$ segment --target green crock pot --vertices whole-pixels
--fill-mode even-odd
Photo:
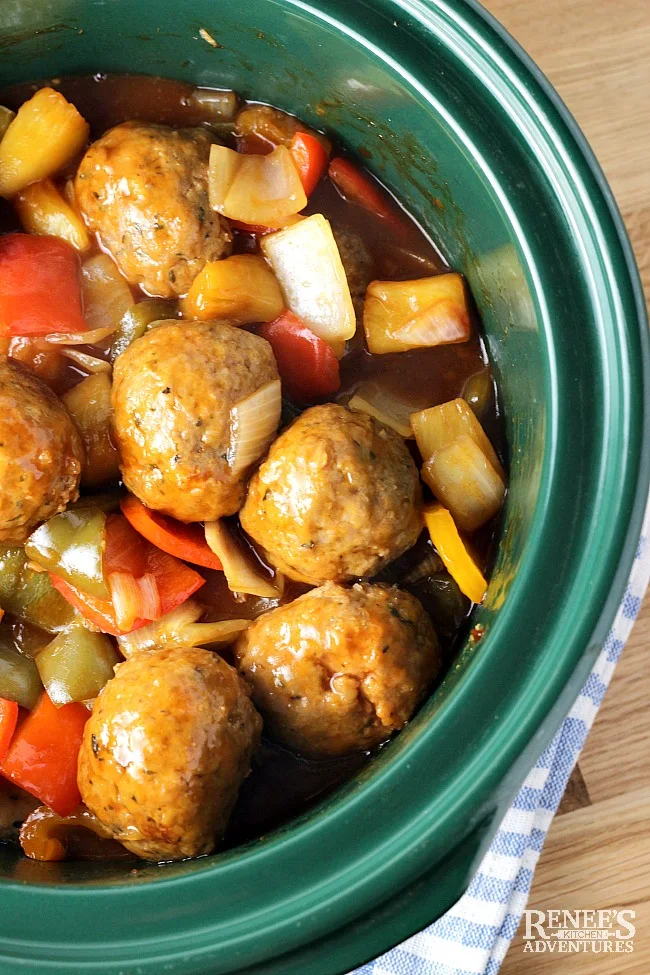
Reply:
[[[460,897],[527,770],[556,730],[593,664],[622,594],[636,546],[648,487],[648,339],[641,293],[628,241],[602,175],[576,126],[538,71],[482,9],[460,0],[248,0],[0,0],[0,84],[69,73],[112,71],[159,74],[226,88],[278,105],[334,132],[353,150],[370,150],[370,167],[394,190],[441,244],[450,263],[466,274],[480,309],[505,415],[511,479],[498,556],[485,605],[476,616],[487,628],[477,648],[465,647],[444,682],[408,728],[359,775],[304,817],[255,842],[200,861],[131,870],[118,864],[38,864],[4,849],[0,865],[0,971],[39,974],[151,975],[200,973],[254,975],[337,975],[376,955],[438,917]]]

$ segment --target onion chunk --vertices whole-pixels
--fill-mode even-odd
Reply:
[[[123,655],[127,658],[140,651],[178,647],[211,646],[222,646],[230,643],[250,625],[250,621],[242,619],[230,619],[216,622],[202,623],[198,622],[204,611],[203,607],[191,598],[158,620],[128,634],[118,637],[118,644]]]
[[[81,352],[74,348],[65,346],[61,348],[61,354],[65,356],[90,374],[105,373],[111,376],[112,372],[112,366],[110,362]]]
[[[213,209],[230,219],[252,225],[260,225],[273,228],[282,227],[287,219],[300,212],[308,204],[298,171],[288,149],[284,146],[279,146],[266,156],[241,154],[224,146],[213,145],[210,152],[209,173],[209,200]]]
[[[206,541],[211,549],[221,561],[228,588],[232,591],[270,598],[278,598],[284,579],[279,575],[274,582],[252,565],[250,560],[223,520],[219,520],[205,524]]]
[[[373,417],[385,425],[390,427],[406,439],[412,438],[414,434],[411,426],[410,417],[412,413],[412,407],[396,396],[392,394],[378,384],[369,382],[361,385],[348,403],[350,409],[363,412]]]
[[[156,578],[152,573],[147,573],[138,578],[127,572],[113,572],[108,575],[108,583],[112,602],[119,628],[125,631],[130,630],[137,619],[155,620],[159,619],[162,613],[162,606]]]
[[[274,380],[265,384],[232,407],[230,413],[231,440],[228,455],[228,462],[232,473],[236,475],[247,469],[265,453],[276,434],[280,420],[282,408],[281,385],[280,380]]]

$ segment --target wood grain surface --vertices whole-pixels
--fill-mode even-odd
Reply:
[[[520,929],[503,964],[500,975],[650,975],[650,597],[644,605],[554,823],[540,859],[528,907],[540,910],[629,908],[636,911],[634,950],[631,954],[524,954]],[[643,278],[646,296],[650,301],[650,5],[647,0],[483,0],[487,7],[525,48],[551,80],[585,132],[609,180],[626,223]]]

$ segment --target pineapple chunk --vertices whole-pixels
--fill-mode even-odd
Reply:
[[[286,307],[277,279],[264,259],[256,255],[234,255],[223,260],[207,263],[195,278],[188,294],[180,303],[183,316],[192,319],[208,320],[215,318],[229,319],[233,324],[242,325],[261,322],[270,322],[277,318]]]
[[[374,354],[387,354],[440,345],[466,342],[470,336],[470,321],[463,278],[459,273],[446,273],[427,278],[405,281],[372,281],[367,290],[362,315],[368,350]]]
[[[411,414],[411,424],[421,456],[425,462],[431,459],[437,451],[462,436],[469,436],[483,452],[490,464],[501,478],[505,478],[503,468],[490,441],[472,410],[463,399],[458,399],[415,413]]]
[[[90,248],[90,238],[81,217],[77,214],[48,177],[25,188],[13,201],[24,229],[29,233],[46,236],[55,236],[64,240],[81,253]]]
[[[0,195],[10,199],[31,183],[52,175],[71,162],[88,141],[89,126],[74,106],[69,103],[61,93],[47,87],[38,90],[31,99],[21,106],[15,118],[10,123],[0,144]]]
[[[422,473],[423,478],[434,494],[450,512],[459,528],[466,532],[473,532],[490,519],[502,506],[505,494],[505,484],[476,442],[471,437],[464,435],[439,449],[424,466]]]

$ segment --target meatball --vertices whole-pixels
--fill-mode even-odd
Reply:
[[[125,485],[149,507],[186,522],[210,520],[235,513],[244,501],[246,472],[232,474],[228,460],[231,433],[230,410],[233,405],[279,375],[270,345],[264,339],[220,321],[162,324],[135,341],[115,362],[112,394],[114,439],[120,455],[120,464]]]
[[[373,277],[373,260],[363,239],[353,232],[333,227],[333,231],[347,279],[353,303],[357,316],[361,319],[366,290]]]
[[[299,752],[316,757],[334,756],[375,747],[405,725],[424,696],[441,663],[437,638],[430,620],[418,600],[405,591],[381,585],[357,584],[348,589],[330,582],[262,616],[241,635],[235,646],[235,656],[240,673],[252,685],[254,702],[263,714],[269,734]]]
[[[262,723],[236,670],[215,654],[200,648],[173,648],[140,652],[116,667],[116,676],[102,689],[87,723],[79,757],[78,784],[84,802],[116,839],[135,854],[152,861],[175,860],[210,853],[223,834],[242,782],[249,772],[252,755],[259,742]]]
[[[68,502],[77,498],[84,453],[80,436],[71,418],[63,405],[41,379],[6,356],[0,356],[0,542],[23,543],[37,525],[65,508]]]
[[[130,283],[141,286],[148,294],[169,298],[186,294],[194,278],[206,262],[217,260],[230,254],[232,237],[226,221],[211,209],[208,198],[208,166],[211,138],[203,129],[172,129],[165,126],[130,121],[111,129],[90,146],[80,164],[75,181],[76,200],[90,229],[98,233],[103,245],[111,254]]]
[[[306,410],[272,445],[267,458],[251,479],[247,498],[240,514],[241,524],[251,537],[264,548],[271,563],[295,580],[317,585],[329,580],[338,582],[373,575],[414,544],[422,528],[419,511],[420,489],[418,471],[404,442],[396,432],[363,413],[353,412],[332,403]]]

